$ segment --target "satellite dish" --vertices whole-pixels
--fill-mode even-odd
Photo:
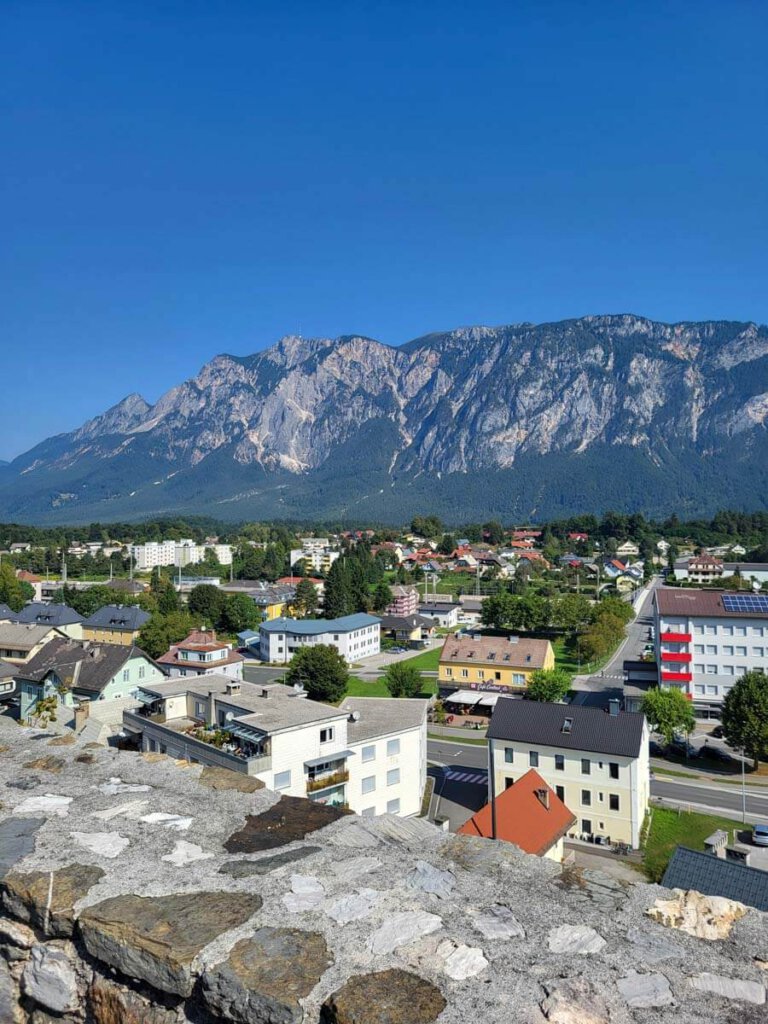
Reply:
[[[228,711],[225,716],[225,720],[226,722],[230,722],[232,721],[234,717],[234,713],[232,711]]]
[[[756,592],[760,591],[761,587],[761,585],[759,581],[755,580],[753,580],[752,584],[752,588],[754,592]]]

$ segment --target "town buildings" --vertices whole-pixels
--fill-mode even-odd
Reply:
[[[133,696],[139,686],[165,678],[162,672],[147,654],[134,646],[94,643],[62,637],[52,639],[38,653],[19,669],[16,678],[18,695],[20,699],[20,720],[25,721],[34,714],[37,702],[45,698],[54,697],[58,705],[71,708],[82,700],[97,701],[119,700]]]
[[[385,614],[381,620],[381,632],[386,636],[405,646],[414,647],[421,646],[433,637],[435,632],[435,625],[433,619],[418,615],[398,616]]]
[[[328,538],[318,538],[306,537],[301,539],[301,547],[297,549],[292,549],[290,553],[290,563],[291,567],[301,564],[306,572],[312,571],[326,575],[335,561],[340,557],[340,552],[330,546]]]
[[[396,585],[391,588],[392,592],[392,600],[385,610],[386,615],[400,617],[408,617],[416,614],[419,603],[419,594],[416,587],[404,585]]]
[[[438,682],[441,694],[460,689],[524,692],[532,672],[538,669],[550,669],[555,667],[554,651],[549,640],[527,638],[456,634],[447,637],[440,655],[438,671]]]
[[[649,735],[645,715],[619,710],[619,701],[612,701],[608,710],[562,704],[502,698],[496,703],[487,734],[489,749],[489,801],[517,782],[531,768],[535,769],[577,819],[573,834],[613,842],[621,841],[638,848],[650,791]]]
[[[426,700],[347,698],[339,708],[309,699],[304,691],[277,684],[262,686],[212,676],[198,682],[178,679],[140,688],[141,712],[124,712],[124,729],[140,738],[142,749],[207,764],[225,767],[256,777],[280,795],[302,797],[321,803],[346,806],[363,815],[394,814],[408,817],[420,813],[426,775]]]
[[[238,680],[242,679],[244,657],[234,650],[231,643],[219,641],[214,630],[194,630],[182,641],[171,646],[169,650],[157,660],[170,677],[176,677],[219,675]]]
[[[212,549],[220,565],[230,565],[232,561],[232,546],[225,544],[213,543],[209,545],[198,545],[193,539],[182,539],[178,540],[153,541],[131,546],[130,551],[134,566],[139,571],[149,571],[155,567],[170,566],[182,567],[192,564],[198,564],[204,560],[208,548]]]
[[[718,557],[708,554],[694,555],[678,559],[674,562],[673,573],[676,581],[705,583],[732,578],[740,579],[748,583],[768,584],[768,563],[756,563],[729,561],[721,561]]]
[[[82,635],[85,640],[127,645],[135,644],[141,629],[150,619],[150,614],[137,606],[129,605],[105,605],[82,622]]]
[[[530,769],[514,783],[496,794],[495,807],[489,802],[457,830],[459,834],[500,840],[512,843],[525,852],[559,862],[563,860],[565,835],[572,830],[577,820],[574,815],[535,769]]]
[[[678,686],[692,701],[697,717],[717,717],[723,700],[738,678],[749,670],[768,671],[768,596],[759,594],[685,588],[659,588],[654,593],[655,644],[660,686]]]
[[[295,596],[295,586],[283,584],[270,584],[264,581],[246,580],[237,580],[224,584],[221,588],[225,593],[232,594],[242,593],[249,597],[259,609],[261,621],[267,621],[288,615],[291,610],[292,603]]]
[[[82,625],[84,617],[64,604],[37,602],[29,602],[17,613],[13,613],[11,620],[18,623],[44,625],[57,628],[60,632],[74,639],[82,639]]]
[[[24,665],[29,661],[51,640],[65,635],[55,627],[42,624],[25,624],[9,621],[0,623],[0,661],[16,666]]]
[[[460,613],[462,609],[461,604],[451,601],[446,603],[427,599],[418,604],[418,614],[432,620],[435,626],[447,629],[453,629],[458,625]]]
[[[380,653],[380,619],[363,613],[359,613],[330,620],[281,618],[262,623],[259,628],[260,638],[260,658],[264,661],[281,664],[289,662],[297,650],[308,645],[332,645],[350,663]]]

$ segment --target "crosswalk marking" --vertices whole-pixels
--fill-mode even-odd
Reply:
[[[487,774],[474,772],[460,772],[453,770],[446,771],[446,779],[452,781],[476,784],[486,786],[487,784]]]

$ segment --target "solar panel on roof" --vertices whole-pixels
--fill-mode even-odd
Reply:
[[[726,594],[722,596],[722,603],[725,610],[731,612],[755,612],[768,614],[768,595],[756,594]]]

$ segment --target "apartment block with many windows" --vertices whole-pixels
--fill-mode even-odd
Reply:
[[[603,842],[623,842],[637,848],[650,794],[649,732],[644,715],[620,710],[618,701],[612,701],[609,710],[561,704],[501,698],[496,703],[488,731],[489,751],[489,801],[534,768],[578,820],[569,835],[591,837]]]
[[[725,697],[739,677],[749,671],[768,671],[768,596],[759,594],[697,589],[660,588],[654,593],[655,641],[660,686],[677,686],[692,701],[697,717],[717,717]]]

